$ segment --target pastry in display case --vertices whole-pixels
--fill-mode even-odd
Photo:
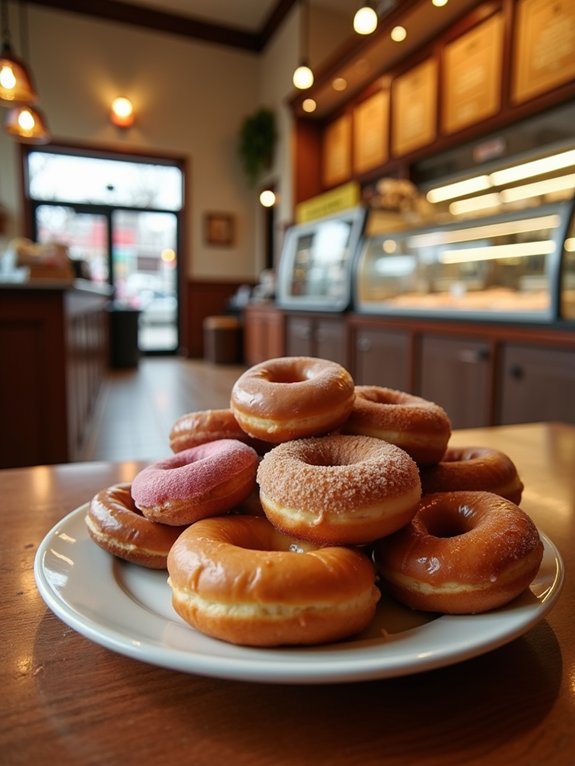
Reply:
[[[573,238],[573,200],[493,216],[384,233],[364,239],[359,251],[354,277],[354,308],[358,313],[463,316],[471,318],[550,322],[560,318],[575,318],[575,253],[569,252]],[[562,278],[563,290],[561,300],[559,285]]]
[[[358,206],[335,215],[327,216],[311,222],[294,225],[286,233],[278,270],[276,303],[281,307],[332,312],[342,312],[350,306],[351,298],[352,268],[364,227],[365,208]]]

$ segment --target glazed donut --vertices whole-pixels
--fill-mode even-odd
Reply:
[[[115,556],[144,567],[155,569],[166,569],[167,556],[171,547],[184,528],[169,526],[146,519],[136,507],[131,494],[129,484],[118,484],[102,490],[95,495],[89,504],[85,520],[90,537],[97,545]]]
[[[448,447],[440,463],[436,465],[421,468],[420,473],[423,495],[439,492],[462,491],[486,491],[495,493],[517,504],[520,503],[524,486],[518,475],[515,465],[507,455],[495,449],[480,447],[468,447],[464,448]]]
[[[452,614],[479,613],[504,605],[516,597],[528,587],[538,571],[543,556],[543,545],[534,523],[517,505],[493,493],[461,491],[428,495],[424,497],[414,518],[406,527],[376,544],[374,556],[381,577],[393,597],[414,609]]]
[[[376,386],[356,386],[354,407],[341,432],[349,434],[358,434],[370,436],[385,440],[403,449],[420,465],[434,464],[440,461],[446,449],[451,433],[451,423],[445,410],[435,403],[407,393],[388,388]]]
[[[298,440],[278,445],[263,457],[257,472],[261,503],[266,517],[284,533],[319,544],[365,544],[394,532],[412,519],[420,499],[420,480],[416,464],[404,451],[395,446],[371,437],[336,435]]]
[[[202,520],[184,531],[171,549],[168,559],[169,584],[172,590],[172,603],[175,610],[186,622],[205,634],[235,644],[258,646],[314,644],[338,640],[355,634],[367,627],[374,615],[379,592],[375,585],[375,571],[371,560],[358,550],[342,547],[317,548],[282,535],[263,517],[229,516]]]
[[[230,408],[226,409],[213,409],[188,413],[181,416],[174,423],[169,435],[170,448],[175,453],[206,443],[223,439],[235,439],[244,442],[258,451],[265,451],[263,443],[251,438],[239,425]]]
[[[301,437],[320,435],[336,429],[346,420],[353,406],[354,394],[354,383],[349,373],[337,363],[311,357],[280,357],[254,366],[243,373],[233,385],[231,397],[231,408],[242,429],[252,437],[276,444]]]
[[[133,478],[131,491],[136,505],[147,518],[171,525],[181,525],[190,524],[202,518],[221,514],[232,510],[235,506],[248,498],[255,486],[255,479],[258,461],[258,456],[254,449],[237,440],[226,439],[207,443],[178,453],[162,461],[157,462],[145,468]]]

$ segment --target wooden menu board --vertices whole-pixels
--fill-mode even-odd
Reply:
[[[444,54],[442,116],[442,130],[448,135],[497,113],[501,104],[502,59],[503,45],[503,17],[500,12],[445,47]]]
[[[518,104],[575,78],[575,0],[521,0],[517,6],[514,57],[514,79],[512,93],[513,100]]]
[[[351,175],[351,123],[350,116],[345,114],[332,122],[326,129],[323,142],[323,184],[328,187],[340,183],[349,179]]]
[[[355,172],[361,173],[383,164],[388,158],[388,152],[389,92],[381,90],[355,107],[354,115],[353,165]]]
[[[437,92],[437,66],[434,59],[429,59],[394,80],[392,87],[392,151],[395,156],[400,156],[432,142],[436,136]]]

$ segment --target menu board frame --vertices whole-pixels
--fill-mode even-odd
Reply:
[[[504,20],[500,11],[450,43],[443,49],[442,96],[441,128],[443,133],[449,135],[479,122],[497,113],[502,103],[502,83]]]
[[[323,147],[323,183],[326,188],[349,180],[351,176],[351,116],[346,113],[336,119],[327,126],[324,136]]]
[[[519,0],[516,7],[514,48],[513,55],[513,80],[511,97],[514,103],[522,103],[575,79],[575,36],[569,32],[575,24],[575,5],[572,0]],[[557,13],[557,19],[552,18]]]
[[[437,114],[438,66],[435,58],[430,57],[398,77],[392,82],[391,101],[392,127],[392,154],[398,157],[430,144],[437,136]]]
[[[355,107],[353,114],[353,170],[359,173],[365,172],[385,163],[389,157],[389,130],[390,96],[389,89],[381,89]]]

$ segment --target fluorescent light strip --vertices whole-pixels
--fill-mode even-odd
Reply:
[[[555,251],[555,245],[553,241],[549,240],[542,241],[521,243],[474,248],[468,248],[457,250],[450,250],[442,251],[439,255],[439,262],[446,264],[464,263],[466,262],[539,255],[548,255]]]
[[[575,237],[571,237],[566,239],[564,244],[564,248],[566,252],[575,252]]]
[[[499,192],[494,192],[452,202],[449,206],[449,212],[453,215],[459,215],[487,209],[499,207],[501,203]]]
[[[559,170],[575,165],[575,149],[560,153],[497,171],[490,174],[490,179],[495,186],[499,186],[504,185],[535,176]]]
[[[560,217],[556,214],[530,219],[524,219],[499,223],[441,232],[432,232],[428,234],[414,235],[407,240],[408,247],[413,248],[463,242],[471,240],[483,239],[555,228],[559,225]]]
[[[457,197],[486,190],[491,186],[488,175],[481,175],[450,184],[430,190],[426,195],[428,200],[433,203],[440,202]]]
[[[503,202],[510,202],[551,193],[564,190],[575,189],[575,173],[563,176],[507,189],[501,191],[500,195]]]

